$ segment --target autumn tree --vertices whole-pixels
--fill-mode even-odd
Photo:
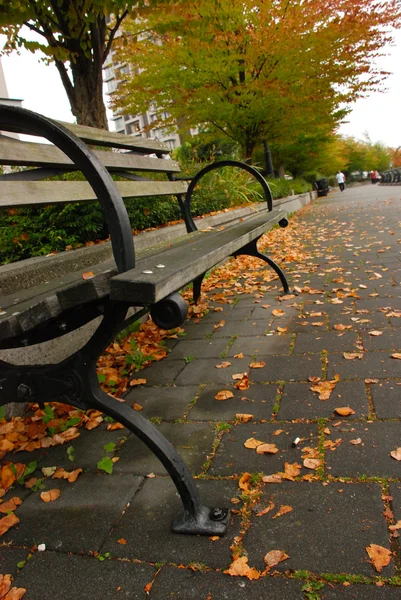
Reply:
[[[108,129],[103,96],[102,67],[109,53],[114,39],[121,24],[133,8],[137,8],[141,3],[118,0],[75,0],[71,2],[67,0],[20,0],[16,2],[8,0],[0,0],[0,33],[6,34],[7,40],[4,51],[9,52],[24,47],[33,52],[40,51],[46,60],[54,63],[59,73],[70,103],[72,112],[80,124]],[[32,33],[37,34],[36,41],[32,41]],[[132,11],[133,18],[138,13]],[[49,93],[49,89],[42,92]]]
[[[194,0],[171,3],[162,11],[153,10],[141,28],[149,33],[137,35],[139,23],[131,19],[126,21],[118,52],[120,60],[131,64],[133,76],[122,83],[115,97],[115,107],[132,114],[144,111],[151,102],[155,104],[159,118],[150,127],[176,123],[182,130],[203,123],[238,142],[245,158],[250,158],[256,146],[266,140],[284,142],[306,130],[312,131],[324,124],[328,132],[346,115],[348,104],[369,91],[378,87],[386,74],[375,67],[374,60],[381,48],[390,38],[389,27],[400,24],[400,8],[398,0],[389,0],[385,3],[378,0],[315,0],[279,2],[275,0]]]

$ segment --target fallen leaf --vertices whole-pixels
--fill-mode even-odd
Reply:
[[[374,384],[379,383],[379,379],[368,379],[370,378],[366,379],[363,381],[367,384]]]
[[[8,529],[15,525],[20,521],[18,517],[13,513],[12,513],[0,519],[0,537],[5,533],[9,530]]]
[[[52,490],[45,491],[40,494],[40,498],[45,502],[50,502],[54,501],[58,499],[61,493],[59,489],[50,489]]]
[[[0,513],[7,514],[7,513],[15,511],[17,507],[18,506],[22,504],[22,500],[18,497],[14,497],[9,500],[8,501],[1,504],[0,505]]]
[[[282,316],[286,314],[286,312],[284,310],[280,309],[273,309],[272,311],[272,315],[277,316]]]
[[[262,481],[265,483],[282,483],[282,474],[280,473],[275,473],[277,474],[267,475],[262,477]]]
[[[278,511],[272,518],[275,519],[283,515],[293,511],[293,507],[288,505],[281,505]]]
[[[277,328],[276,328],[279,333],[283,333],[287,331],[288,329],[287,327],[283,327],[277,326]]]
[[[393,353],[392,355],[391,353],[391,358],[397,359],[401,359],[401,353]]]
[[[320,459],[310,458],[306,458],[305,460],[304,458],[303,464],[305,467],[313,470],[317,469],[322,464],[322,460]]]
[[[361,438],[355,438],[357,439],[350,440],[350,443],[354,445],[358,445],[362,443],[362,442]]]
[[[342,331],[353,328],[352,327],[352,325],[348,325],[348,326],[341,324],[335,324],[333,327],[334,330],[341,331]]]
[[[334,409],[334,412],[342,416],[348,416],[354,414],[355,414],[355,412],[352,408],[348,407],[340,407]]]
[[[249,490],[249,485],[251,477],[251,474],[247,472],[244,472],[239,481],[239,488],[246,491]]]
[[[147,380],[143,378],[138,378],[140,379],[133,379],[133,380],[129,382],[131,383],[129,384],[132,388],[134,386],[146,384]]]
[[[117,542],[118,544],[125,545],[127,544],[127,540],[123,538],[120,538]]]
[[[56,472],[57,468],[56,466],[52,467],[45,467],[41,469],[43,474],[45,477],[49,477],[53,475]]]
[[[357,359],[355,358],[362,359],[363,357],[363,353],[359,353],[353,352],[354,353],[347,352],[343,352],[343,357],[348,360],[352,360]]]
[[[212,541],[218,541],[220,538],[220,536],[210,536],[208,539]]]
[[[368,332],[370,336],[380,336],[384,333],[381,331],[373,330]]]
[[[84,272],[82,275],[82,279],[85,280],[89,279],[93,277],[94,277],[94,273],[92,272]]]
[[[240,359],[244,358],[244,354],[241,352],[239,353],[235,355],[234,354],[234,358]]]
[[[237,413],[236,416],[236,420],[238,420],[240,422],[246,423],[253,419],[253,415],[251,414]]]
[[[256,453],[259,454],[275,454],[279,451],[275,444],[263,443],[256,447]]]
[[[248,389],[250,385],[249,382],[249,378],[247,373],[244,373],[244,375],[241,380],[234,384],[234,387],[240,390],[244,390]]]
[[[246,556],[242,556],[233,561],[228,569],[223,572],[232,576],[242,576],[246,577],[251,580],[260,578],[260,573],[255,569],[249,567],[248,563],[248,559]]]
[[[257,369],[262,368],[266,366],[266,362],[262,361],[258,361],[260,362],[254,362],[249,365],[250,369],[251,368]]]
[[[284,467],[284,478],[287,479],[291,480],[295,477],[299,475],[301,471],[302,466],[298,463],[291,463],[285,462]]]
[[[401,459],[401,447],[398,447],[395,451],[391,451],[390,454],[391,457],[398,461],[400,461]]]
[[[235,380],[240,380],[244,378],[247,374],[248,373],[244,372],[242,373],[237,373],[232,375],[232,379]]]
[[[273,550],[269,552],[264,556],[264,561],[267,566],[269,569],[275,566],[281,562],[290,558],[283,550]]]
[[[257,517],[259,517],[263,516],[267,514],[272,510],[274,509],[275,505],[273,501],[270,501],[268,506],[267,506],[256,514]]]
[[[216,400],[227,400],[234,397],[234,393],[228,390],[222,390],[216,394],[215,397]]]
[[[245,447],[250,449],[254,449],[263,444],[265,443],[261,441],[254,438],[249,438],[245,441],[244,445]]]
[[[314,385],[310,387],[310,390],[319,393],[319,400],[328,400],[339,379],[339,375],[335,375],[334,380],[324,381],[320,381]]]
[[[141,411],[143,410],[143,406],[137,403],[133,403],[132,408],[136,411]]]
[[[389,529],[392,531],[396,530],[401,529],[401,520],[398,520],[396,524],[395,525],[391,525],[390,524]]]
[[[220,328],[224,327],[225,323],[225,320],[221,320],[220,322],[214,325],[214,330],[216,330]]]
[[[223,361],[223,362],[217,365],[215,365],[215,368],[222,369],[228,368],[232,364],[228,361]]]
[[[383,568],[389,564],[391,559],[391,554],[390,550],[378,545],[374,544],[369,544],[371,545],[365,548],[371,560],[372,565],[373,565],[377,572],[381,572]]]

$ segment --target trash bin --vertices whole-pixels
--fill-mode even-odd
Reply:
[[[328,194],[329,189],[328,180],[324,178],[323,178],[316,181],[315,184],[317,191],[318,197],[325,196],[329,195]]]

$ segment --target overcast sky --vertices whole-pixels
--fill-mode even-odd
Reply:
[[[381,141],[388,146],[395,147],[401,146],[401,32],[397,31],[394,36],[396,40],[395,47],[386,49],[387,56],[380,59],[380,65],[383,70],[392,72],[386,83],[387,92],[371,94],[370,97],[359,100],[354,106],[352,113],[347,118],[347,122],[340,126],[339,133],[362,139],[366,130],[373,142]],[[58,73],[54,65],[46,65],[38,60],[38,56],[21,49],[21,55],[14,54],[10,56],[2,57],[3,68],[10,97],[22,99],[24,107],[57,119],[67,121],[73,121],[67,98]]]

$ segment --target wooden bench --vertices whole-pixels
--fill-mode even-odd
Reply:
[[[30,261],[22,261],[17,276],[11,277],[9,264],[0,268],[0,350],[7,360],[0,361],[0,406],[12,402],[63,402],[84,410],[97,409],[121,423],[140,438],[162,462],[179,492],[185,510],[173,523],[174,532],[222,536],[226,530],[229,513],[227,509],[206,507],[201,502],[191,474],[177,452],[158,430],[136,411],[106,394],[99,386],[96,371],[96,361],[114,337],[125,326],[128,308],[135,307],[141,313],[150,312],[155,322],[165,328],[173,328],[182,324],[186,316],[186,303],[177,292],[192,281],[194,301],[199,298],[202,280],[207,271],[229,256],[249,254],[263,259],[277,272],[287,294],[288,284],[282,271],[272,260],[257,250],[257,239],[276,223],[287,225],[284,211],[273,210],[270,191],[262,176],[250,166],[232,161],[215,163],[202,170],[190,183],[174,180],[180,166],[172,160],[166,160],[167,147],[159,142],[68,124],[61,124],[24,109],[0,105],[0,131],[28,134],[45,138],[52,144],[25,142],[2,135],[0,139],[0,164],[17,167],[0,176],[0,208],[15,211],[18,207],[54,204],[62,206],[67,202],[100,202],[110,233],[113,258],[94,264],[87,263],[94,258],[87,248],[51,257],[52,274],[23,277]],[[252,173],[263,187],[267,202],[267,208],[217,230],[197,231],[190,209],[192,192],[201,177],[211,170],[225,165],[240,167]],[[156,195],[176,195],[186,225],[187,235],[136,255],[132,231],[123,198]],[[101,321],[87,341],[60,362],[39,360],[32,364],[8,359],[15,349],[38,348],[95,321]],[[87,181],[54,181],[54,176],[80,171]],[[166,181],[147,180],[143,175],[152,172],[165,173]],[[71,272],[59,270],[67,257]],[[109,173],[120,176],[116,183]],[[90,271],[90,278],[82,277]]]

